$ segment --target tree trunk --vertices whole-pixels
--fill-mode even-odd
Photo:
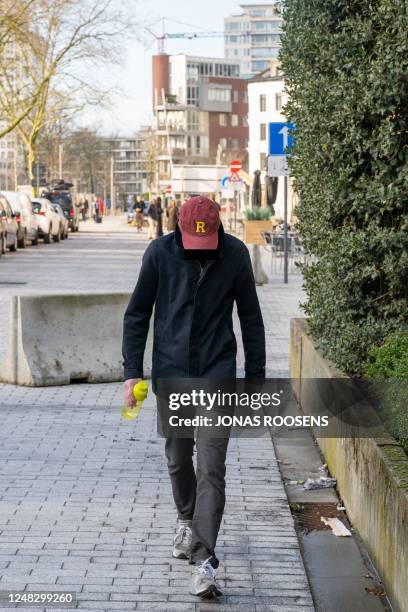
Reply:
[[[28,165],[27,172],[28,180],[30,185],[34,185],[33,181],[37,178],[34,176],[33,167],[35,162],[36,152],[35,144],[29,142],[25,144],[27,152],[27,167]],[[34,191],[34,195],[38,195],[37,191],[37,187],[35,184]]]

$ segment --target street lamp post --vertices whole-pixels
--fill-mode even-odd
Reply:
[[[62,167],[63,145],[59,144],[59,178],[62,179],[63,168]]]
[[[115,215],[115,208],[116,202],[114,186],[114,159],[112,155],[110,162],[110,187],[111,209],[111,215]]]

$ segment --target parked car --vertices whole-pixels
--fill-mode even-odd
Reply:
[[[16,217],[15,216],[18,226],[18,248],[25,248],[29,240],[33,246],[38,244],[38,224],[36,216],[33,211],[30,197],[26,193],[20,192],[4,191],[2,192],[8,201]]]
[[[54,210],[52,202],[45,198],[37,198],[32,201],[34,211],[37,216],[37,218],[39,229],[39,237],[44,239],[44,243],[50,243],[52,238],[56,243],[67,236],[68,229],[66,229],[68,224],[61,221],[59,213]]]
[[[69,190],[56,190],[48,192],[44,196],[53,203],[57,203],[62,209],[64,214],[68,221],[70,230],[73,232],[79,231],[80,212],[74,204]]]
[[[16,251],[18,243],[18,226],[15,214],[14,214],[8,201],[4,195],[0,193],[0,255],[5,254],[8,247],[10,251]]]
[[[62,227],[61,234],[61,239],[68,238],[69,226],[69,222],[61,206],[57,203],[52,203],[51,205],[54,211],[58,216],[60,221],[61,229]]]

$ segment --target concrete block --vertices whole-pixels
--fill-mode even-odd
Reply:
[[[37,295],[12,296],[10,300],[9,320],[5,354],[0,365],[0,382],[29,386],[45,386],[69,384],[76,381],[87,382],[113,382],[122,380],[123,372],[121,348],[122,342],[123,316],[130,298],[129,293],[84,293],[80,294]],[[152,337],[149,333],[145,353],[145,376],[149,376],[151,371]]]

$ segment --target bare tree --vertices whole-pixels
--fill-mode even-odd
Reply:
[[[0,11],[0,64],[3,70],[3,74],[7,75],[9,70],[5,71],[6,66],[8,70],[14,63],[15,52],[17,47],[24,38],[27,31],[27,26],[28,12],[35,0],[2,0]],[[0,139],[14,130],[17,126],[32,110],[40,90],[38,89],[32,92],[26,91],[24,96],[21,97],[21,103],[19,108],[7,113],[3,107],[0,117]],[[4,90],[7,90],[7,79],[3,78],[0,82],[0,97]]]
[[[10,125],[14,123],[25,146],[29,177],[32,181],[32,170],[36,157],[36,147],[42,130],[56,121],[61,114],[72,115],[83,109],[86,105],[105,102],[109,93],[102,87],[93,83],[90,77],[102,63],[118,61],[121,47],[120,42],[130,22],[118,11],[115,0],[33,0],[26,12],[26,27],[16,39],[12,58],[9,54],[0,56],[0,110]],[[35,101],[30,110],[26,112],[28,99]]]

